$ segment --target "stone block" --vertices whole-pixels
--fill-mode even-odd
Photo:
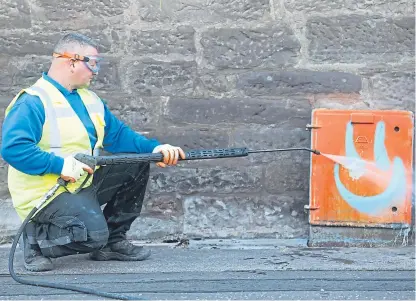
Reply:
[[[396,61],[405,57],[414,57],[415,42],[415,22],[414,17],[399,17],[394,19],[390,18],[372,17],[361,15],[344,15],[333,17],[312,17],[307,21],[306,28],[306,37],[310,41],[308,52],[311,60],[315,62],[338,63],[362,63]]]
[[[158,124],[161,101],[160,97],[143,97],[133,94],[107,92],[109,93],[100,93],[98,94],[105,102],[112,113],[122,121],[132,128],[134,130],[140,132],[144,130],[144,129],[155,128]]]
[[[2,216],[0,224],[0,243],[11,243],[13,238],[21,224],[21,222],[13,206],[11,198],[5,199],[0,199],[0,207],[2,212]]]
[[[340,109],[349,110],[353,109],[360,110],[364,110],[368,109],[368,98],[357,93],[351,94],[353,93],[331,93],[329,94],[317,94],[313,96],[313,100],[312,105],[313,109],[319,108],[334,109]]]
[[[10,198],[10,195],[7,184],[8,176],[8,165],[1,157],[0,160],[0,200],[4,200]],[[4,121],[2,120],[1,120],[2,122]]]
[[[390,72],[386,73],[378,74],[370,78],[370,88],[372,92],[371,99],[372,107],[380,109],[393,109],[410,110],[415,112],[415,74],[412,72]]]
[[[125,68],[126,72],[125,81],[125,89],[143,95],[149,96],[164,95],[171,96],[192,94],[194,87],[194,81],[196,77],[197,69],[197,64],[193,61],[181,61],[165,62],[148,59],[141,61],[126,62]]]
[[[162,143],[165,143],[181,147],[184,151],[191,150],[200,149],[223,148],[228,147],[229,141],[228,131],[214,128],[206,128],[193,126],[185,127],[170,126],[158,131],[156,134],[157,139]]]
[[[184,199],[184,234],[190,237],[231,238],[237,237],[240,238],[268,237],[275,238],[291,238],[304,236],[307,231],[307,222],[303,212],[292,208],[298,208],[295,203],[302,204],[308,201],[295,196],[250,195],[219,196],[191,196]]]
[[[51,57],[55,46],[59,39],[72,30],[62,30],[61,32],[51,31],[52,32],[42,31],[44,32],[36,31],[27,32],[29,31],[14,31],[0,36],[0,53],[7,54],[13,56],[38,55],[43,55]],[[98,43],[100,52],[105,53],[110,50],[111,42],[106,34],[102,32],[102,26],[98,26],[90,29],[80,30],[78,32],[86,35],[94,39]]]
[[[138,31],[136,30],[132,32],[129,44],[130,52],[135,55],[150,54],[173,54],[171,53],[186,55],[190,55],[195,54],[196,50],[194,40],[195,30],[189,26],[181,26],[177,28],[169,30],[154,30]]]
[[[3,95],[5,96],[0,96],[0,107],[4,109],[5,110],[8,105],[9,105],[12,100],[14,96],[12,95]],[[1,115],[0,116],[3,117],[4,117],[4,114],[3,114]],[[0,128],[2,124],[3,123],[0,123]]]
[[[196,81],[195,95],[202,97],[216,96],[223,97],[223,96],[232,93],[234,89],[235,91],[237,79],[237,75],[233,74],[228,74],[216,73],[199,73],[198,77]]]
[[[141,216],[146,217],[150,217],[162,219],[167,219],[178,218],[183,216],[183,210],[182,199],[180,195],[176,195],[172,194],[168,195],[162,195],[154,194],[150,195],[148,193],[143,203],[143,208]]]
[[[46,32],[12,31],[0,36],[0,53],[9,55],[14,56],[37,55],[49,55],[51,56],[56,42],[58,41],[60,37],[59,33],[53,32]]]
[[[32,56],[25,59],[19,60],[16,59],[11,62],[14,66],[10,68],[16,70],[12,77],[13,79],[13,88],[12,92],[15,93],[19,92],[23,88],[28,87],[32,85],[42,76],[42,72],[47,72],[50,66],[51,61],[52,57],[36,56]]]
[[[318,93],[331,93],[335,92],[350,93],[359,92],[362,87],[361,77],[353,74],[342,72],[325,72],[305,70],[298,70],[296,71],[264,72],[251,72],[242,74],[238,76],[237,87],[242,90],[249,96],[254,96],[291,94]]]
[[[272,68],[292,66],[298,62],[300,48],[300,44],[293,32],[290,28],[284,25],[272,25],[256,28],[232,28],[210,29],[202,33],[200,42],[203,49],[203,56],[207,63],[219,69],[243,69],[259,67],[266,68]]]
[[[169,237],[174,235],[178,235],[182,234],[183,230],[183,225],[182,218],[166,219],[155,218],[148,216],[149,217],[140,216],[134,221],[126,235],[128,239],[137,240],[160,239],[165,237]]]
[[[289,148],[310,147],[310,132],[305,130],[305,128],[297,128],[274,126],[267,126],[251,125],[249,126],[238,126],[232,133],[230,139],[234,143],[230,146],[241,147],[246,147],[252,150]],[[286,152],[262,153],[257,153],[249,154],[248,160],[253,163],[270,163],[279,160],[288,160],[293,163],[297,162],[298,163],[305,160],[309,161],[309,152],[298,150],[300,151]],[[305,125],[310,123],[310,119]]]
[[[306,152],[294,151],[295,152],[281,153],[276,153],[274,161],[267,165],[265,172],[265,190],[270,193],[281,195],[289,195],[294,192],[301,193],[303,194],[306,200],[308,195],[309,181],[310,171],[309,173],[310,158],[310,154]]]
[[[2,138],[2,131],[1,131],[4,120],[4,113],[3,116],[0,117],[0,142]],[[5,109],[3,109],[4,112],[6,107],[7,107],[10,102],[12,98],[9,98],[7,99],[8,101],[9,102],[1,107]],[[0,96],[0,100],[2,97],[3,96]],[[1,147],[1,143],[0,145]]]
[[[153,172],[150,180],[149,193],[167,193],[174,192],[185,195],[196,193],[226,193],[249,192],[255,192],[260,190],[262,174],[262,168],[255,166],[247,167],[225,168],[219,167],[187,168],[179,168],[162,170],[158,169]]]
[[[0,66],[2,66],[2,68],[0,68],[0,92],[2,95],[11,96],[11,94],[10,90],[13,84],[13,76],[18,70],[16,66],[11,62],[11,58],[7,56],[4,56],[0,55]]]
[[[207,99],[201,99],[173,98],[168,101],[165,113],[165,118],[177,124],[185,123],[188,124],[218,124],[241,123],[247,124],[251,123],[258,124],[282,124],[288,122],[292,124],[298,120],[303,118],[307,118],[310,114],[311,108],[307,99],[290,99],[286,98],[264,99],[257,99],[253,98],[247,99],[238,98],[226,99],[217,99],[213,98]]]
[[[321,1],[305,0],[284,0],[284,6],[286,10],[292,13],[296,13],[301,12],[306,14],[315,13],[330,13],[339,10],[353,12],[359,12],[364,11],[390,14],[399,13],[411,15],[413,10],[414,13],[414,7],[415,3],[414,0],[394,0],[390,1],[380,0],[363,1],[349,0],[325,0]],[[273,0],[277,3],[279,0]]]
[[[8,107],[14,96],[12,95],[3,95],[5,96],[0,95],[0,107],[1,107],[3,111],[1,115],[0,116],[0,145],[1,147],[2,131],[2,127],[4,120],[5,114],[4,114],[7,107]],[[6,180],[7,180],[7,176],[5,172],[3,175],[0,171],[0,184],[2,179]],[[0,168],[6,168],[6,167],[2,165],[5,165],[5,162],[0,158]],[[0,196],[1,198],[1,194],[0,192]],[[0,189],[1,191],[1,187]]]
[[[0,0],[0,29],[10,29],[27,28],[31,28],[31,17],[30,12],[29,5],[27,0]]]
[[[93,18],[106,19],[117,16],[122,15],[126,9],[128,9],[131,3],[131,0],[116,0],[94,1],[89,1],[75,0],[71,2],[64,1],[42,0],[34,0],[32,4],[36,13],[36,17],[40,20],[63,21],[63,12],[65,15],[65,19],[69,20],[72,19],[79,19],[83,17],[85,20]]]
[[[221,22],[225,20],[256,20],[269,17],[270,13],[269,0],[259,0],[255,1],[247,0],[214,0],[210,1],[200,0],[180,0],[160,1],[144,0],[139,2],[139,14],[141,19],[148,22],[160,22],[169,24],[179,22],[186,20],[190,20],[194,23],[215,22]]]

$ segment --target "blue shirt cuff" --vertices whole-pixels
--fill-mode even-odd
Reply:
[[[63,158],[58,156],[54,156],[52,159],[51,170],[50,172],[54,174],[61,175],[61,174],[63,167],[64,163],[64,159]]]
[[[143,143],[143,138],[141,137],[136,137],[134,140],[136,148],[138,153],[152,153],[155,147],[159,145],[161,145],[161,143],[155,139],[144,139],[147,140],[146,143]]]

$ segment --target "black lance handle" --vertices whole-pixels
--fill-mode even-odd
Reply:
[[[97,166],[111,165],[126,164],[132,164],[140,162],[163,162],[163,153],[128,154],[123,154],[104,156],[92,156],[80,153],[75,156],[75,159],[89,166],[94,169],[96,165]],[[211,149],[193,150],[185,152],[185,160],[191,160],[212,159],[236,157],[240,157],[247,156],[249,152],[247,148],[226,148],[222,149]],[[184,159],[179,158],[180,161]]]

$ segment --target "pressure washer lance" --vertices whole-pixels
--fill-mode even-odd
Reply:
[[[52,197],[61,186],[65,187],[69,183],[58,177],[57,183],[52,187],[32,210],[28,215],[18,230],[12,244],[9,259],[9,270],[10,274],[14,280],[22,284],[68,290],[119,300],[145,300],[142,298],[131,296],[121,295],[117,293],[109,293],[87,288],[80,287],[61,283],[54,283],[43,281],[37,281],[21,278],[16,275],[13,268],[14,256],[17,244],[23,231],[27,224],[36,212],[42,207],[44,203]],[[140,162],[163,162],[163,153],[147,153],[145,154],[125,154],[105,156],[93,156],[82,154],[76,154],[75,159],[89,166],[94,170],[96,166],[114,165],[123,164],[132,164]],[[246,148],[226,148],[224,149],[210,149],[194,150],[185,152],[185,160],[217,159],[222,158],[241,157],[248,156],[248,154],[274,152],[295,151],[302,150],[311,152],[317,155],[321,153],[317,150],[306,148],[287,148],[259,150],[249,150]],[[89,174],[80,186],[75,191],[70,193],[77,194],[84,186],[91,175]]]

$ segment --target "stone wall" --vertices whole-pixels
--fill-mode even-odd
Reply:
[[[165,142],[181,146],[185,149],[229,147],[248,147],[254,149],[281,147],[309,147],[310,134],[305,128],[313,108],[404,109],[414,111],[414,59],[415,47],[414,0],[339,0],[335,1],[287,0],[110,0],[103,1],[0,0],[0,100],[3,109],[19,89],[32,83],[47,69],[54,44],[64,32],[77,30],[98,40],[106,60],[103,69],[94,84],[95,91],[107,101],[113,112],[133,128]],[[133,226],[130,237],[148,239],[179,235],[194,237],[301,237],[307,234],[307,216],[302,209],[308,202],[309,153],[294,152],[258,155],[240,158],[183,162],[176,168],[161,169],[153,168],[142,216]],[[0,218],[3,236],[9,234],[17,225],[7,192],[6,163],[0,163],[0,203],[4,217]]]

